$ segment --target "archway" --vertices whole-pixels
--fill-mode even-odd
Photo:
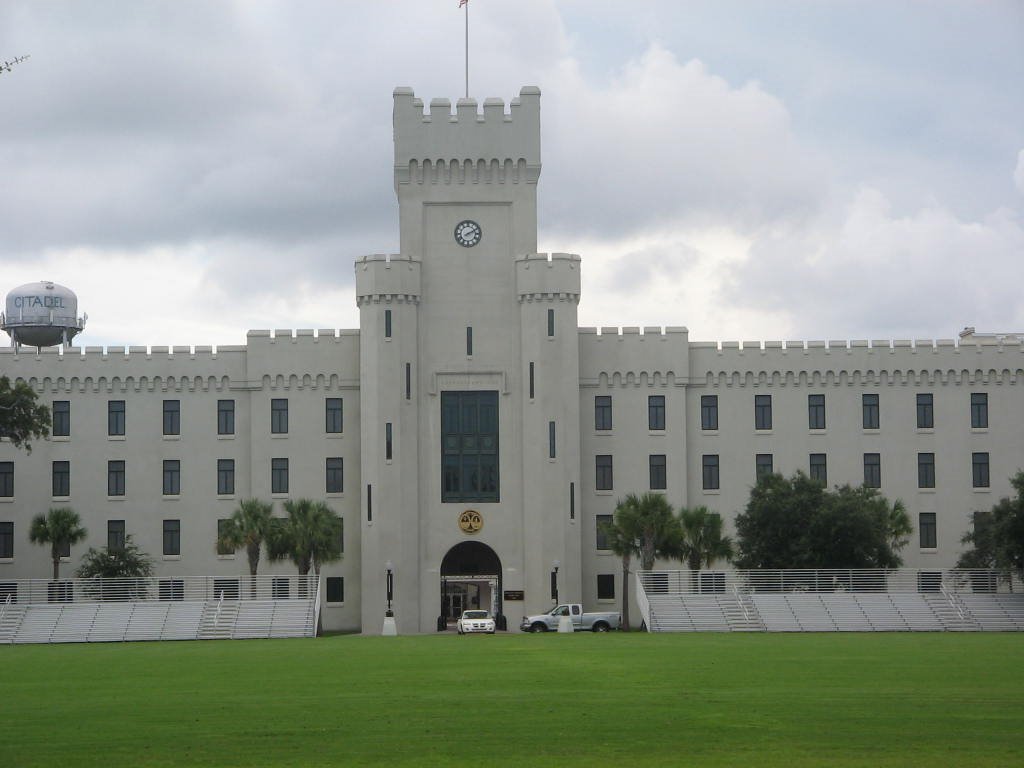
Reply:
[[[502,610],[501,576],[502,570],[500,560],[494,550],[485,544],[475,541],[463,541],[450,549],[442,560],[440,571],[441,579],[441,611],[437,623],[438,632],[447,629],[450,622],[456,621],[463,610],[471,608],[491,609],[499,629],[505,629],[507,625]]]

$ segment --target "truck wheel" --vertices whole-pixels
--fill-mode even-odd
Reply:
[[[600,621],[595,623],[592,627],[592,632],[609,632],[609,626],[606,622]]]
[[[548,631],[548,627],[544,623],[540,622],[535,622],[530,626],[530,631],[534,633],[539,633]]]

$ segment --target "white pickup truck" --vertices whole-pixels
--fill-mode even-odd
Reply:
[[[564,617],[570,617],[574,631],[585,631],[604,632],[620,628],[621,615],[616,612],[595,612],[583,613],[581,604],[560,604],[547,613],[530,616],[524,616],[520,624],[520,629],[525,632],[535,632],[558,631],[560,620]]]

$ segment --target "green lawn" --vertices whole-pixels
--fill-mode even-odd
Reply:
[[[332,766],[375,763],[390,765],[705,765],[738,766],[1024,766],[1024,634],[647,635],[643,634],[515,635],[502,636],[336,637],[315,640],[183,642],[0,647],[0,766]]]

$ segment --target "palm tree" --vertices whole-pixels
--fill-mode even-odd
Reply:
[[[87,531],[81,524],[79,515],[70,508],[51,508],[46,515],[38,514],[32,520],[29,533],[29,538],[31,542],[43,545],[49,543],[51,547],[51,554],[53,566],[53,580],[58,580],[60,561],[62,551],[74,544],[83,540],[87,536]]]
[[[679,510],[679,521],[682,533],[682,554],[691,573],[691,578],[696,579],[696,572],[718,560],[731,561],[734,555],[733,545],[730,537],[722,536],[722,521],[720,516],[702,505],[691,509],[683,508]]]
[[[636,506],[637,497],[632,494],[617,503],[612,522],[602,525],[608,548],[615,554],[621,557],[622,567],[622,606],[621,613],[623,630],[628,631],[630,627],[628,582],[632,558],[635,554],[639,554]]]
[[[649,571],[653,569],[656,559],[660,558],[681,559],[682,552],[681,547],[682,537],[678,519],[674,516],[672,507],[662,493],[647,492],[635,500],[639,538],[639,552],[642,570]]]
[[[262,543],[270,535],[272,523],[272,504],[255,498],[242,500],[239,506],[225,522],[219,533],[216,545],[218,553],[236,551],[241,547],[245,547],[251,576],[251,589],[255,599],[256,577],[259,563]]]
[[[322,564],[338,561],[342,556],[342,542],[343,520],[324,502],[315,502],[309,499],[286,500],[283,507],[289,516],[278,522],[269,538],[271,560],[290,558],[296,565],[300,575],[306,576],[312,568],[318,577]]]

